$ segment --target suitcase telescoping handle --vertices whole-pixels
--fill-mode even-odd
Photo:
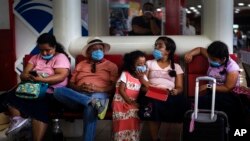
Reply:
[[[212,87],[212,98],[211,113],[211,118],[212,120],[214,116],[215,104],[215,100],[216,84],[216,79],[211,77],[205,76],[201,76],[203,77],[197,77],[196,79],[195,94],[195,101],[194,114],[194,118],[197,119],[198,115],[198,106],[199,90],[199,81],[203,80],[207,81],[211,81],[213,82]]]

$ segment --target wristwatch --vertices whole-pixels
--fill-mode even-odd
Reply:
[[[207,84],[207,88],[210,89],[212,88],[212,85],[211,84]]]

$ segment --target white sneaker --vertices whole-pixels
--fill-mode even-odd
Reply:
[[[5,134],[6,134],[6,136],[11,133],[20,131],[21,129],[27,125],[28,125],[30,120],[26,118],[18,117],[12,117],[14,118],[10,119],[10,125],[8,129]]]

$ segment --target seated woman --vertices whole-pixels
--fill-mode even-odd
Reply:
[[[72,108],[77,108],[80,106],[84,106],[83,122],[84,120],[84,141],[94,141],[97,118],[104,119],[109,101],[108,96],[108,92],[114,89],[115,85],[118,75],[118,69],[116,65],[108,60],[104,59],[104,54],[110,50],[110,45],[96,37],[94,38],[90,38],[87,45],[84,46],[82,52],[83,56],[87,58],[79,63],[78,63],[73,73],[69,83],[70,88],[63,87],[61,88],[57,88],[54,95],[56,99]]]
[[[20,116],[25,115],[31,118],[32,122],[33,140],[36,141],[41,141],[45,133],[49,120],[48,115],[49,105],[48,101],[53,93],[54,88],[65,86],[67,85],[68,78],[70,66],[69,60],[61,45],[56,42],[55,36],[47,33],[44,33],[38,37],[37,42],[40,53],[36,55],[32,56],[20,77],[22,81],[27,81],[42,82],[50,84],[46,95],[43,99],[26,99],[20,98],[15,95],[15,90],[13,90],[6,95],[4,102],[7,107],[9,113],[11,117],[11,124],[9,128],[6,133],[7,135],[11,133],[15,133],[27,124],[29,120]],[[32,71],[36,71],[37,75],[30,73]]]
[[[185,54],[185,60],[187,63],[191,62],[194,56],[200,54],[207,58],[210,65],[207,72],[207,75],[216,79],[216,88],[215,109],[223,111],[228,115],[229,123],[231,128],[230,132],[234,133],[236,127],[242,125],[243,117],[243,108],[241,107],[241,103],[238,97],[235,96],[232,92],[233,88],[239,84],[239,73],[240,69],[238,64],[234,60],[230,58],[227,45],[220,41],[215,41],[209,45],[207,49],[199,47],[192,50]],[[210,109],[211,107],[211,87],[207,87],[210,85],[202,85],[199,90],[202,92],[208,90],[206,95],[199,98],[199,108],[203,108]]]
[[[143,113],[140,112],[142,118],[149,121],[149,125],[151,136],[153,141],[159,140],[158,133],[160,128],[161,122],[166,121],[181,122],[183,118],[186,104],[184,97],[182,96],[183,88],[183,71],[179,64],[174,63],[174,55],[176,48],[175,42],[170,38],[162,36],[155,41],[155,47],[153,52],[154,60],[148,60],[146,64],[148,68],[147,72],[147,76],[149,80],[145,87],[155,87],[169,91],[170,95],[166,101],[162,101],[150,98],[143,97],[147,103],[147,108],[148,110]],[[142,102],[143,106],[145,103]],[[145,81],[144,79],[140,81]]]

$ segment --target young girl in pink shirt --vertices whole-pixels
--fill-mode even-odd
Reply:
[[[146,71],[146,66],[145,64],[146,60],[145,55],[143,52],[139,51],[134,51],[130,53],[129,53],[124,56],[124,62],[123,71],[120,77],[117,82],[116,88],[116,92],[114,96],[112,105],[113,111],[113,137],[114,141],[139,141],[139,132],[140,122],[139,118],[137,114],[138,110],[138,104],[136,101],[138,97],[139,93],[141,87],[142,79],[146,79],[144,78],[144,74]]]

